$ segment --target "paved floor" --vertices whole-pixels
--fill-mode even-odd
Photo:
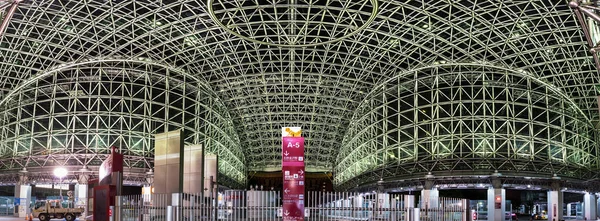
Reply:
[[[9,217],[0,217],[0,221],[25,221],[25,218]],[[65,219],[52,219],[52,221],[60,221]],[[36,218],[32,219],[35,221],[39,221],[40,220]],[[79,219],[75,220],[78,221],[79,221]]]
[[[24,218],[8,217],[1,217],[0,215],[0,221],[25,221],[25,219]],[[529,219],[521,217],[519,217],[519,221],[528,221]],[[60,221],[65,219],[54,219],[51,221]],[[40,221],[36,218],[32,219],[35,221]],[[567,221],[576,221],[574,220],[564,220]],[[579,221],[581,221],[580,219]]]

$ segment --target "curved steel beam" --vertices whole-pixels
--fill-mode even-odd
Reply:
[[[502,70],[506,71],[517,76],[523,77],[531,80],[541,85],[545,86],[553,92],[560,96],[564,99],[568,101],[584,119],[587,124],[591,125],[590,119],[577,104],[573,101],[571,97],[564,93],[561,89],[554,85],[546,81],[542,80],[530,73],[524,70],[520,70],[512,68],[501,66],[496,65],[486,62],[481,63],[463,62],[465,63],[457,62],[449,62],[441,64],[442,63],[423,66],[412,69],[407,70],[403,70],[399,73],[381,82],[377,85],[373,87],[371,91],[365,97],[361,103],[367,100],[380,90],[380,89],[386,85],[390,82],[400,77],[408,76],[417,72],[429,69],[441,67],[463,66],[467,66],[484,67]],[[356,115],[351,118],[355,119]]]

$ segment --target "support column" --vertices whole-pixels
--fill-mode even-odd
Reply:
[[[425,209],[428,208],[438,208],[439,190],[435,187],[433,185],[433,181],[429,181],[425,181],[425,185],[423,190],[421,192],[421,196],[420,203],[421,203],[420,207]]]
[[[492,178],[492,187],[488,189],[487,200],[488,205],[487,206],[488,210],[487,215],[487,221],[493,221],[504,220],[505,202],[505,189],[502,188],[501,180],[497,178]]]
[[[14,216],[17,217],[24,218],[31,213],[29,206],[31,202],[31,187],[28,183],[28,178],[26,169],[23,169],[20,173],[19,180],[15,186],[15,205],[15,211]]]
[[[404,203],[403,207],[406,212],[405,214],[404,212],[404,220],[415,220],[414,216],[415,200],[415,195],[404,195]],[[392,213],[395,214],[397,213]]]
[[[406,209],[411,209],[415,208],[415,195],[404,195],[404,203],[403,208]]]
[[[596,193],[596,200],[597,198],[596,205],[596,216],[599,218],[596,220],[600,220],[600,199],[598,193]]]
[[[547,211],[549,221],[558,221],[563,220],[563,193],[560,189],[560,184],[557,182],[553,182],[551,185],[550,189],[547,194],[547,207],[548,213]]]
[[[78,184],[75,185],[74,198],[75,196],[74,206],[77,208],[82,207],[80,208],[85,208],[82,217],[87,217],[87,213],[88,195],[87,197],[88,191],[88,183],[89,175],[85,174],[83,174],[79,176],[78,180]]]
[[[584,206],[583,210],[585,219],[588,220],[595,220],[597,219],[596,212],[596,195],[592,193],[586,192],[584,195]]]

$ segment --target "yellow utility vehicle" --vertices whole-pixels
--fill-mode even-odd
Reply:
[[[35,207],[33,211],[33,216],[38,217],[40,221],[48,221],[53,218],[60,219],[64,218],[67,221],[73,221],[84,212],[84,208],[63,208],[62,203],[58,200],[49,200],[47,201],[39,201],[35,203]]]

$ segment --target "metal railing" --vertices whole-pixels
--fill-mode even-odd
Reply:
[[[117,200],[118,220],[127,221],[189,221],[228,220],[243,221],[247,220],[260,221],[281,220],[284,213],[282,208],[281,191],[237,191],[231,190],[220,193],[213,197],[207,197],[202,194],[159,194],[128,196],[119,196]],[[467,200],[454,198],[438,198],[435,205],[430,204],[430,208],[415,208],[415,197],[411,195],[390,194],[384,193],[324,192],[308,192],[301,198],[305,199],[299,202],[305,209],[305,220],[325,221],[334,220],[371,220],[394,221],[452,221],[467,220]]]
[[[8,197],[0,196],[0,216],[12,216],[14,213],[14,197]]]

